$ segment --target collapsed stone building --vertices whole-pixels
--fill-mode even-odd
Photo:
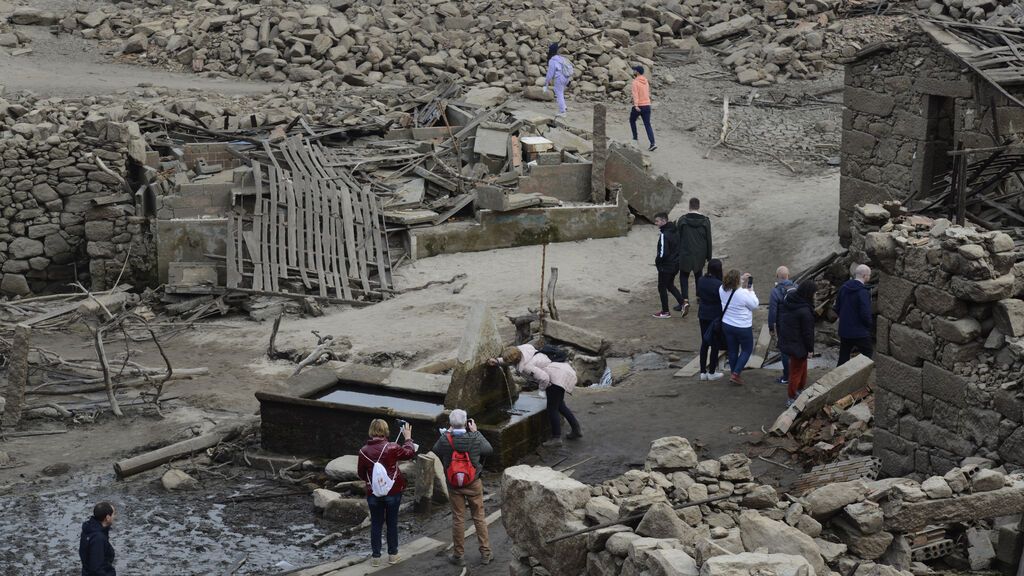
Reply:
[[[966,155],[971,163],[965,172],[967,188],[980,188],[992,179],[1017,190],[1021,180],[1010,176],[1021,169],[1013,149],[1004,150],[984,171],[974,168],[987,160],[1004,144],[1019,143],[1024,134],[1024,91],[1012,65],[1016,58],[1010,46],[976,37],[980,32],[969,25],[912,21],[904,24],[898,39],[869,46],[847,61],[845,79],[840,196],[839,234],[845,245],[851,241],[849,224],[855,205],[893,200],[904,202],[929,200],[920,207],[929,207],[934,196],[947,191],[957,155],[948,154],[955,149],[977,151]],[[1020,197],[1010,197],[1011,210],[1021,211]],[[1021,226],[1020,218],[1011,221],[1010,226]],[[978,215],[986,223],[992,219]]]
[[[1013,50],[997,33],[964,23],[923,21],[908,24],[899,40],[867,47],[847,63],[841,173],[839,232],[852,261],[867,262],[880,271],[877,292],[876,378],[874,453],[881,458],[883,472],[890,475],[946,473],[968,457],[980,456],[1011,467],[1024,466],[1021,382],[1024,355],[1024,254],[1020,224],[1024,223],[1021,139],[1024,134],[1024,105]]]

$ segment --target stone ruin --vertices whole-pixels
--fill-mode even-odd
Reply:
[[[515,545],[509,573],[515,576],[574,575],[733,576],[770,568],[778,576],[827,576],[832,574],[896,576],[928,570],[923,561],[952,553],[973,569],[989,568],[994,560],[1016,562],[1017,522],[1012,515],[1024,510],[1024,476],[967,464],[921,482],[905,478],[862,479],[826,484],[801,495],[779,494],[774,487],[758,483],[751,470],[748,456],[730,453],[715,459],[700,459],[685,437],[665,437],[652,442],[643,470],[632,470],[598,485],[587,485],[552,469],[522,465],[506,469],[502,481],[502,520]],[[948,524],[957,528],[943,526],[943,537],[923,545],[917,541],[920,530]],[[597,529],[551,543],[552,539],[589,527]],[[998,515],[1006,518],[988,525],[978,521]],[[970,546],[957,546],[953,540],[964,534]],[[680,506],[716,498],[720,500],[687,507]]]
[[[952,225],[947,220],[905,215],[899,206],[867,205],[857,207],[851,226],[853,260],[869,262],[878,272],[874,449],[883,462],[882,472],[890,475],[946,473],[965,457],[977,456],[999,462],[1012,469],[1024,466],[1024,295],[1024,262],[1018,262],[1022,253],[1008,234]]]

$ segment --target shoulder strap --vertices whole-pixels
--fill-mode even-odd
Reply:
[[[381,459],[388,446],[387,441],[382,448],[380,453],[377,459],[374,463],[380,462]],[[359,454],[364,457],[368,460],[373,461],[361,448]]]
[[[454,448],[453,436],[451,432],[448,432],[446,435],[449,443],[452,449],[453,453],[456,451],[455,446]]]
[[[720,317],[724,317],[724,315],[726,311],[731,303],[731,301],[736,292],[739,288],[733,290],[728,299],[725,307],[723,307]]]

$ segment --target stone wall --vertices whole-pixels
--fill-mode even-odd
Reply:
[[[126,175],[131,132],[138,129],[130,123],[109,122],[105,117],[93,116],[79,123],[56,125],[27,114],[5,132],[0,132],[0,261],[0,293],[10,296],[66,289],[68,283],[78,280],[97,289],[104,289],[120,275],[130,245],[137,243],[123,281],[136,281],[152,268],[151,252],[144,238],[148,231],[144,219],[135,218],[134,202],[118,178],[102,171],[97,158],[114,174]]]
[[[903,40],[890,51],[876,52],[847,65],[845,79],[840,196],[839,233],[845,246],[851,240],[847,224],[856,204],[903,199],[927,186],[922,182],[932,171],[933,157],[942,156],[951,143],[939,142],[934,136],[951,110],[953,137],[965,147],[989,147],[995,144],[990,134],[1024,134],[1024,109],[1012,104],[986,83],[967,71],[913,22],[907,22],[903,31]],[[994,101],[999,128],[993,131],[991,106]],[[943,111],[941,98],[953,99]]]
[[[869,262],[878,273],[874,452],[883,460],[883,472],[890,475],[946,473],[968,456],[982,456],[1016,467],[1024,466],[1024,396],[1022,389],[1024,354],[1024,263],[1018,263],[1013,240],[1008,234],[950,225],[948,220],[900,215],[897,208],[868,205],[856,207],[851,224],[851,253],[857,260]]]

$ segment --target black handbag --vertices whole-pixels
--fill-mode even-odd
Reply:
[[[724,331],[722,326],[725,311],[727,310],[737,289],[733,290],[728,299],[726,304],[721,313],[717,318],[712,321],[708,328],[702,336],[704,342],[709,343],[716,342],[720,344],[725,341]]]

